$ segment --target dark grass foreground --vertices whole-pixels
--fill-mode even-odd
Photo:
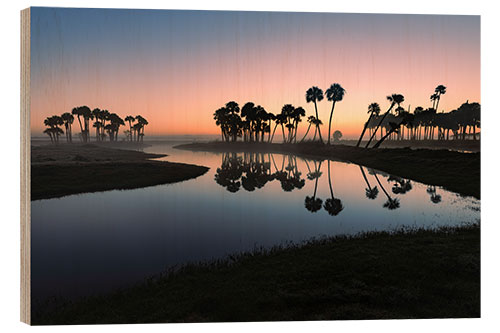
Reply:
[[[191,265],[131,288],[105,296],[91,298],[32,313],[33,324],[146,323],[155,322],[198,322],[308,320],[335,320],[410,318],[451,318],[480,316],[480,229],[478,225],[469,225],[458,228],[442,228],[436,231],[419,229],[394,232],[372,232],[353,237],[339,237],[311,241],[302,245],[257,252],[209,264]]]
[[[231,143],[217,142],[210,143],[197,143],[181,145],[174,147],[180,149],[206,151],[225,151],[242,152],[246,151],[284,153],[290,153],[305,157],[317,159],[336,159],[350,162],[377,169],[398,176],[431,185],[441,186],[448,190],[462,194],[480,198],[480,153],[463,153],[441,149],[437,150],[427,149],[391,148],[367,149],[344,145],[336,145],[328,146],[323,144],[308,142],[293,144],[246,143],[242,142]]]
[[[31,156],[31,200],[54,198],[72,194],[120,189],[131,189],[183,181],[197,177],[207,172],[208,168],[201,166],[177,163],[155,161],[148,159],[166,156],[158,154],[149,154],[138,151],[114,149],[95,145],[79,145],[33,146]]]

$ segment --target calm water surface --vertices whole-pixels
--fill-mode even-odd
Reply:
[[[480,217],[480,201],[470,197],[462,197],[454,193],[352,164],[334,161],[311,161],[290,155],[192,152],[173,149],[171,144],[158,144],[146,149],[147,152],[165,153],[169,155],[161,160],[189,163],[208,166],[210,170],[203,176],[180,183],[129,190],[73,195],[57,199],[32,201],[32,292],[34,300],[42,300],[51,296],[71,297],[104,292],[132,284],[174,265],[223,257],[231,253],[329,235],[348,234],[374,230],[390,230],[401,226],[432,227],[478,221]]]

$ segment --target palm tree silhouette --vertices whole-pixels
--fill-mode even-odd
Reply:
[[[92,110],[92,116],[94,117],[95,121],[93,125],[96,129],[96,141],[100,141],[101,136],[101,132],[100,131],[102,127],[102,123],[100,121],[100,117],[101,119],[103,112],[98,108],[96,108]]]
[[[330,142],[330,139],[332,118],[336,102],[342,101],[346,91],[345,90],[340,84],[336,83],[333,83],[326,91],[327,100],[332,102],[332,108],[330,114],[329,122],[328,137],[327,143],[329,146]]]
[[[293,140],[296,144],[296,140],[298,128],[299,123],[302,121],[302,117],[304,117],[306,113],[304,109],[302,107],[298,107],[294,109],[293,117],[294,123],[294,127],[295,131],[293,135]]]
[[[307,103],[312,102],[314,103],[315,109],[316,119],[320,120],[319,119],[317,107],[317,102],[320,102],[323,98],[323,91],[319,88],[315,86],[313,86],[306,91],[306,101]],[[320,142],[323,143],[323,141],[320,129],[318,124],[316,124],[316,128],[319,134]]]
[[[371,186],[368,180],[364,171],[363,167],[361,165],[359,166],[362,173],[364,179],[367,185],[367,187],[365,190],[365,194],[367,198],[373,200],[374,198],[375,200],[378,195],[379,191],[377,187],[378,186],[371,187]]]
[[[79,106],[81,107],[76,107],[72,109],[72,114],[77,116],[79,123],[81,131],[82,138],[84,142],[88,142],[88,125],[87,121],[91,115],[91,111],[89,107],[87,106]],[[81,117],[84,118],[84,125],[82,125]]]
[[[149,124],[147,120],[140,115],[139,115],[134,119],[136,119],[138,127],[137,136],[137,141],[143,141],[144,133],[144,127]],[[123,120],[119,119],[116,119],[116,121],[120,123],[122,125],[124,125]]]
[[[378,116],[381,110],[379,104],[377,103],[371,103],[368,107],[368,112],[370,115],[366,123],[365,124],[359,139],[357,143],[356,147],[359,147],[365,132],[370,122],[374,116]]]
[[[309,132],[311,126],[315,121],[316,118],[313,116],[309,116],[307,120],[307,121],[309,124],[309,125],[306,132],[304,136],[300,142],[303,142]]]
[[[436,187],[434,186],[428,186],[427,190],[426,190],[429,195],[430,193],[430,199],[432,203],[437,204],[441,202],[441,195],[437,194],[436,191]]]
[[[61,119],[63,120],[65,128],[67,142],[72,142],[72,126],[74,119],[74,117],[71,113],[67,112],[66,112],[61,115]]]
[[[383,207],[392,210],[396,209],[400,207],[400,203],[398,198],[393,198],[390,196],[382,185],[378,177],[377,176],[376,172],[373,172],[373,174],[382,190],[387,197],[387,201],[384,203]]]
[[[322,121],[320,119],[316,118],[315,117],[314,123],[316,127],[315,129],[315,133],[313,137],[313,140],[311,141],[315,141],[317,133],[318,133],[318,130],[321,125],[323,125]]]
[[[430,99],[432,102],[432,108],[435,109],[436,102],[438,99],[438,95],[437,93],[433,93],[430,97]]]
[[[438,85],[435,89],[436,98],[437,100],[436,105],[434,109],[438,110],[438,107],[441,96],[442,95],[446,93],[446,87],[443,85]]]
[[[364,148],[368,148],[371,142],[375,136],[378,130],[387,116],[395,105],[397,104],[399,108],[400,104],[404,101],[404,96],[400,94],[392,94],[391,96],[387,96],[387,100],[391,102],[390,106],[386,112],[384,114],[380,120],[372,135]]]
[[[125,121],[129,123],[129,132],[128,137],[131,142],[132,140],[132,124],[135,120],[135,117],[130,115],[129,115],[125,117]]]
[[[315,185],[314,192],[312,196],[313,197],[306,196],[305,201],[305,205],[306,209],[312,212],[316,212],[321,209],[322,205],[322,201],[320,198],[316,198],[317,189],[318,181],[322,174],[320,170],[322,161],[319,161],[319,165],[315,170],[314,172],[308,174],[307,177],[310,181],[311,180],[315,179]],[[316,161],[314,161],[315,166],[316,168]]]
[[[331,215],[333,216],[337,216],[344,208],[344,207],[340,199],[335,198],[333,192],[331,181],[330,170],[330,160],[328,160],[328,174],[329,186],[331,197],[331,198],[325,200],[324,206],[323,206],[326,211]]]
[[[50,138],[52,143],[58,143],[59,141],[59,136],[64,133],[59,127],[60,126],[64,124],[62,117],[55,115],[54,116],[48,117],[44,120],[44,125],[50,127],[44,130],[45,134],[49,135]]]

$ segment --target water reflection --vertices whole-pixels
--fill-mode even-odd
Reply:
[[[304,204],[305,208],[312,213],[319,212],[322,208],[332,216],[336,216],[345,209],[340,198],[334,195],[334,187],[332,183],[332,172],[331,161],[327,160],[327,173],[330,197],[325,200],[317,196],[319,180],[323,175],[321,168],[325,160],[318,160],[302,159],[307,169],[306,178],[302,178],[302,173],[299,169],[296,156],[255,152],[241,153],[230,152],[222,154],[222,164],[217,170],[214,177],[215,181],[231,193],[237,193],[241,188],[250,192],[263,188],[267,184],[277,180],[280,184],[282,191],[287,192],[303,188],[308,180],[315,183],[312,195],[305,196]],[[393,195],[405,195],[413,189],[411,180],[396,176],[387,174],[368,168],[368,177],[363,166],[359,166],[362,177],[366,185],[365,192],[366,199],[373,200],[377,198],[380,188],[387,198],[382,207],[393,210],[401,207],[400,198]],[[437,194],[435,186],[428,186],[427,191],[431,196],[431,201],[436,204],[441,202],[441,196]],[[385,188],[381,181],[379,175],[387,176]],[[374,176],[370,184],[369,175]],[[392,196],[386,188],[392,190]],[[379,185],[373,185],[373,180]]]
[[[460,196],[446,190],[394,177],[382,172],[352,164],[334,161],[307,159],[288,155],[261,153],[214,153],[174,150],[170,144],[158,145],[148,148],[146,152],[166,154],[161,160],[209,166],[210,170],[205,174],[189,181],[130,190],[98,192],[31,202],[32,222],[32,300],[43,299],[56,295],[75,296],[86,295],[130,285],[167,268],[187,263],[222,258],[228,255],[261,247],[268,248],[289,242],[301,242],[314,237],[337,235],[353,235],[363,231],[392,230],[400,226],[428,227],[451,226],[465,222],[478,221],[480,217],[480,201],[473,198]]]
[[[436,187],[434,186],[428,186],[427,190],[426,190],[430,195],[430,201],[435,204],[437,204],[441,202],[441,195],[437,194],[436,191]]]

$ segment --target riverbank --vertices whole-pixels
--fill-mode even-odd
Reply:
[[[433,230],[402,230],[394,232],[373,232],[351,237],[336,237],[310,241],[305,244],[245,254],[206,264],[190,265],[147,281],[134,287],[110,294],[52,307],[44,307],[45,311],[33,313],[33,324],[153,323],[158,322],[215,322],[240,321],[388,319],[403,318],[475,318],[480,316],[480,225],[466,226]]]
[[[404,178],[410,179],[430,185],[441,186],[445,189],[465,195],[480,198],[480,153],[462,153],[448,150],[397,148],[364,149],[346,145],[334,145],[330,146],[308,142],[293,144],[246,143],[242,142],[230,143],[216,142],[198,143],[178,145],[173,148],[197,151],[209,151],[222,152],[226,151],[239,152],[252,151],[276,153],[289,153],[304,157],[315,159],[332,159],[350,162],[379,170]]]
[[[415,149],[444,149],[456,151],[461,152],[480,152],[480,140],[386,140],[381,144],[381,148],[404,148],[409,147]],[[346,145],[354,146],[357,144],[357,140],[341,140],[339,143]],[[368,141],[362,141],[359,147],[364,147]],[[374,142],[370,145],[373,146]]]
[[[160,154],[150,154],[137,151],[112,148],[91,144],[62,144],[58,145],[49,145],[31,146],[31,200],[54,198],[72,194],[120,189],[131,189],[177,182],[195,178],[207,172],[208,168],[201,166],[178,163],[155,161],[150,159],[167,156]]]

